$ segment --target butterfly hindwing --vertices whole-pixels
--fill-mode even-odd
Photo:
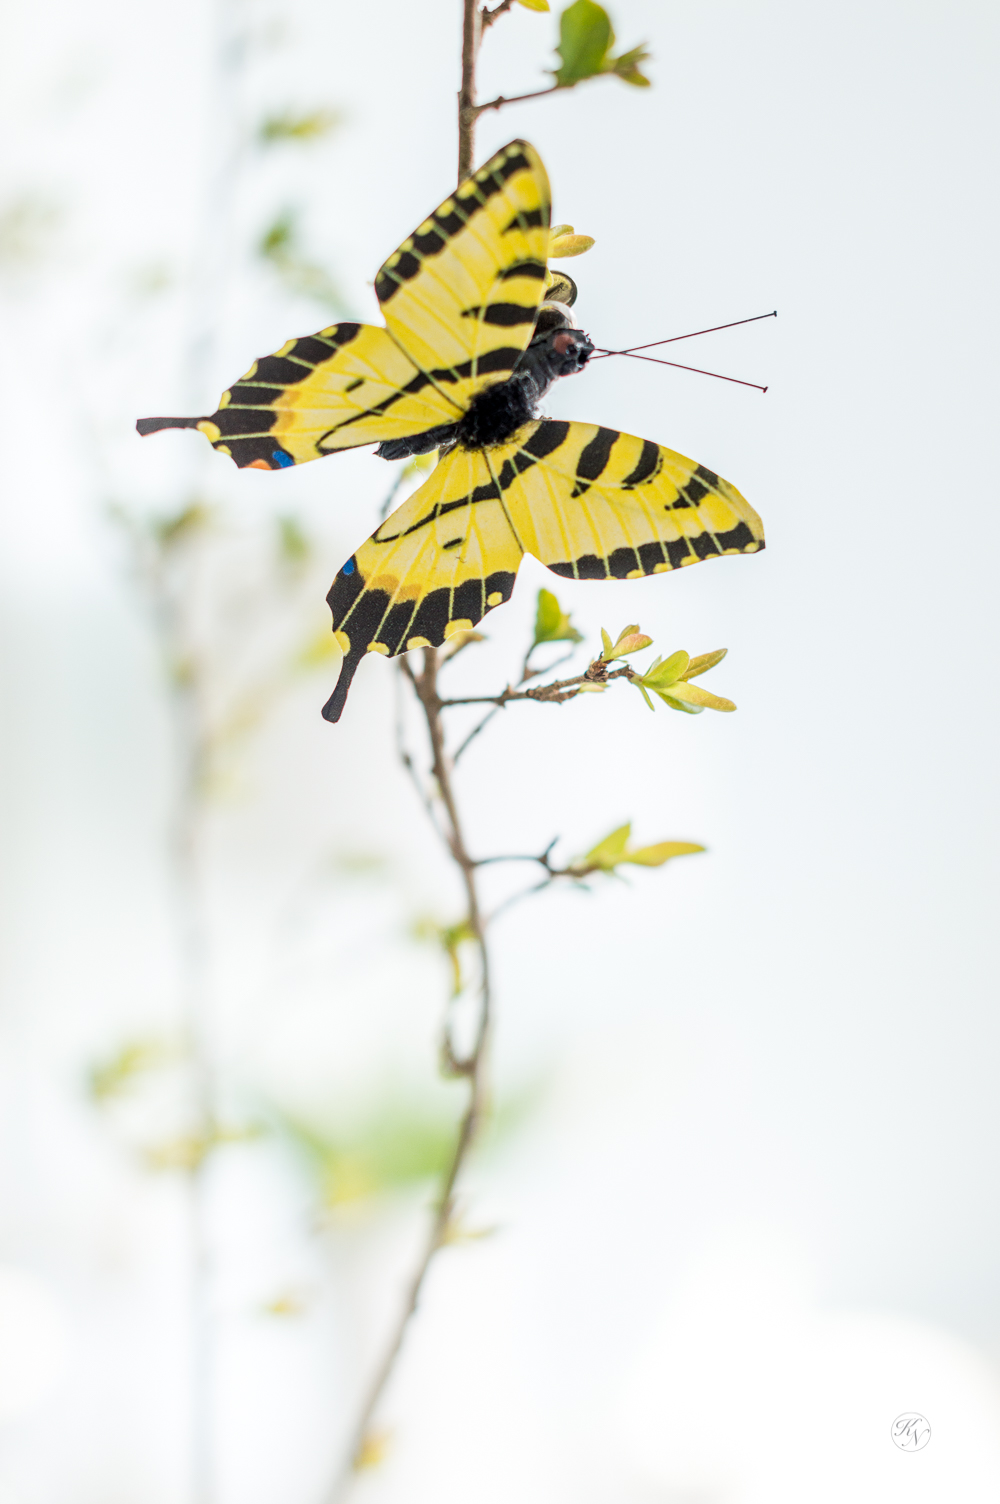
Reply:
[[[339,573],[328,596],[335,634],[345,656],[336,689],[323,714],[338,720],[353,674],[367,651],[393,655],[411,648],[440,645],[451,633],[469,628],[510,597],[521,558],[527,551],[562,576],[580,579],[623,579],[655,574],[729,553],[755,552],[765,546],[761,520],[737,490],[708,469],[655,443],[591,424],[544,420],[525,425],[508,443],[481,450],[452,449],[418,491],[383,523]]]
[[[507,378],[532,335],[536,313],[545,293],[550,215],[550,190],[544,167],[533,147],[517,140],[494,155],[420,226],[381,268],[374,284],[389,331],[419,368],[464,410],[482,387]]]
[[[418,491],[388,517],[339,572],[327,597],[332,612],[334,634],[345,655],[336,691],[322,713],[330,720],[339,719],[354,672],[367,651],[392,656],[408,649],[442,644],[451,634],[474,626],[488,610],[510,598],[523,552],[515,537],[484,450],[454,449],[444,457]]]
[[[588,423],[545,420],[526,425],[509,445],[494,451],[505,504],[520,545],[559,575],[576,579],[630,579],[663,572],[722,555],[757,551],[765,547],[761,519],[734,487],[704,466],[654,442]]]
[[[261,359],[221,397],[219,411],[194,423],[221,452],[229,454],[240,467],[279,469],[343,449],[410,435],[461,418],[461,409],[413,364],[385,329],[356,323],[341,323],[307,337],[290,340],[280,351]]]

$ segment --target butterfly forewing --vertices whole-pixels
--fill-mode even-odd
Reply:
[[[302,463],[338,450],[414,434],[442,423],[452,423],[462,415],[459,406],[414,365],[384,328],[344,322],[307,337],[290,340],[281,350],[260,360],[221,397],[219,411],[196,424],[218,450],[231,456],[239,466],[273,469]]]
[[[476,392],[492,382],[506,380],[531,337],[537,310],[545,291],[550,203],[548,179],[538,155],[528,143],[515,141],[499,152],[447,199],[380,269],[375,286],[389,330],[419,368],[431,375],[436,384],[465,410]]]

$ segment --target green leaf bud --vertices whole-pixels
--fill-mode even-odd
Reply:
[[[563,641],[578,642],[582,640],[582,635],[572,624],[569,614],[564,611],[554,593],[543,588],[538,593],[533,646],[550,641]]]
[[[560,37],[557,49],[561,62],[555,76],[557,87],[571,87],[577,83],[605,71],[605,60],[615,38],[607,12],[593,0],[576,0],[560,15]]]

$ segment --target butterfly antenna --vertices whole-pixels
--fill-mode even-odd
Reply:
[[[614,355],[625,355],[633,358],[705,375],[750,387],[765,393],[768,387],[724,375],[657,358],[635,353],[631,351],[614,351],[600,350],[596,352],[598,358]]]
[[[699,336],[707,333],[719,331],[768,318],[777,317],[777,310],[768,313],[701,330],[659,341],[634,347],[629,347],[623,351],[611,352],[628,354],[665,344]]]

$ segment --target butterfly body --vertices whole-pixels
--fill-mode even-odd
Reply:
[[[537,416],[537,406],[557,379],[582,371],[594,347],[589,337],[573,327],[569,312],[551,303],[543,304],[538,321],[541,331],[526,348],[512,376],[507,381],[491,385],[476,394],[459,423],[439,426],[411,438],[383,441],[375,451],[381,457],[392,461],[458,445],[473,449],[505,444],[521,428]]]
[[[283,469],[339,450],[374,443],[388,460],[439,450],[439,462],[423,485],[360,546],[339,572],[327,598],[343,660],[337,686],[323,713],[338,720],[354,673],[367,652],[387,655],[440,644],[509,598],[525,552],[568,579],[633,579],[728,554],[756,552],[765,546],[760,519],[736,489],[709,469],[653,442],[596,425],[539,419],[538,404],[556,380],[583,370],[594,347],[562,302],[546,301],[550,198],[545,168],[529,143],[514,141],[459,187],[385,263],[374,282],[386,327],[344,323],[290,342],[253,365],[224,395],[211,417],[140,419],[140,434],[168,427],[196,427],[242,468]],[[559,278],[551,290],[568,303],[576,293],[571,279]]]

